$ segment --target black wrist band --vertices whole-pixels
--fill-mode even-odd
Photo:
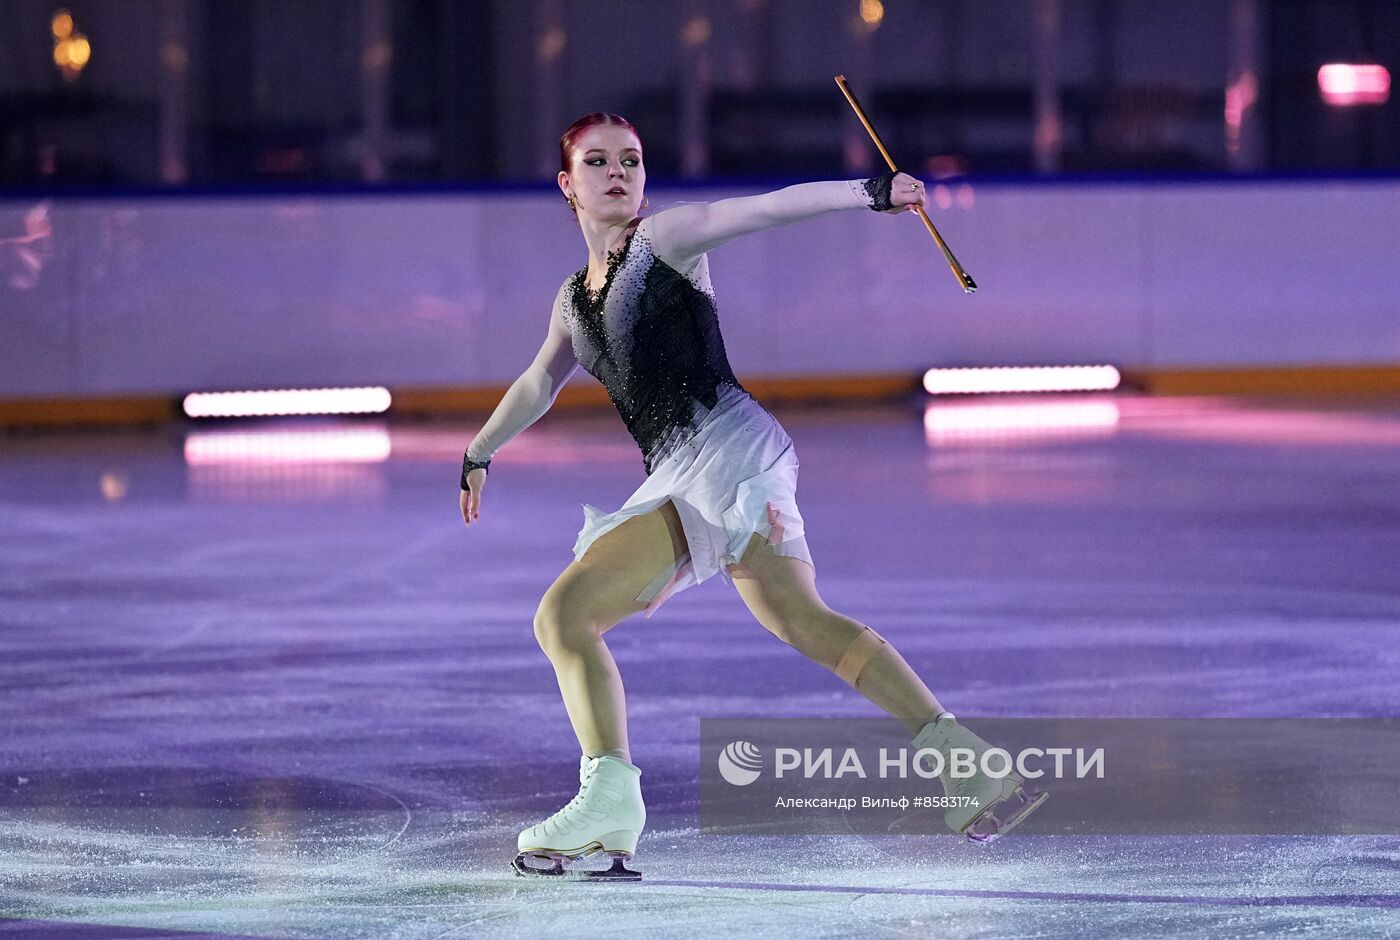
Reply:
[[[893,208],[891,197],[893,179],[897,175],[897,171],[888,171],[880,176],[867,179],[863,184],[865,190],[870,199],[870,208],[875,211],[886,211]]]
[[[485,470],[489,475],[489,468],[490,460],[482,461],[477,461],[464,454],[461,476],[461,490],[469,490],[467,479],[468,475],[472,470],[479,469]]]

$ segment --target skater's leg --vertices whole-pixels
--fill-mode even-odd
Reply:
[[[816,589],[814,568],[800,559],[778,555],[767,542],[755,534],[739,564],[726,566],[743,601],[766,629],[813,660],[836,672],[866,697],[915,732],[944,711],[938,700],[893,646],[886,643],[862,623],[828,608]]]
[[[619,671],[602,635],[622,620],[646,607],[635,599],[662,570],[673,564],[688,551],[678,514],[669,500],[656,510],[627,520],[595,541],[581,558],[571,563],[543,595],[534,619],[535,636],[554,668],[566,709],[584,755],[591,757],[610,755],[630,762],[623,687]]]
[[[863,624],[830,610],[816,591],[814,570],[800,559],[777,555],[767,543],[755,535],[740,563],[726,567],[745,603],[766,628],[811,658],[826,666],[913,732],[916,748],[942,752],[946,769],[953,747],[984,754],[990,745],[946,712],[893,646]],[[944,811],[944,822],[953,830],[976,842],[987,842],[1014,828],[1048,798],[1046,792],[1027,792],[1018,774],[997,778],[984,770],[956,780],[946,772],[940,773],[945,793],[962,801]]]

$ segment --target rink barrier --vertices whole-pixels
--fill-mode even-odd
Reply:
[[[1400,366],[1289,366],[1243,369],[1123,369],[1123,390],[1165,396],[1218,395],[1255,396],[1355,396],[1400,397]],[[150,425],[181,421],[180,395],[88,398],[41,398],[0,400],[0,428],[31,428]],[[821,375],[740,378],[747,390],[765,404],[815,405],[829,403],[876,403],[926,397],[917,374]],[[498,404],[509,385],[462,387],[392,387],[391,415],[409,417],[489,413]],[[602,386],[581,384],[563,389],[551,410],[608,409],[612,407]]]

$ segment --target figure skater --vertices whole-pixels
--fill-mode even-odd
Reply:
[[[603,851],[614,858],[612,869],[585,874],[640,878],[622,863],[633,856],[645,819],[637,766],[631,762],[622,681],[603,634],[636,611],[650,616],[669,597],[718,573],[732,584],[766,630],[834,673],[913,732],[915,747],[946,753],[955,746],[981,752],[989,745],[957,722],[893,647],[870,627],[829,608],[820,596],[795,496],[799,463],[792,441],[776,419],[741,386],[726,359],[705,252],[738,237],[845,208],[898,214],[926,204],[923,184],[907,174],[890,172],[870,179],[802,183],[764,194],[677,206],[640,219],[646,181],[642,144],[634,127],[617,114],[590,113],[572,124],[561,138],[558,184],[579,225],[588,253],[588,265],[565,280],[555,297],[544,342],[533,362],[511,386],[464,454],[459,507],[467,526],[479,517],[490,459],[501,447],[541,417],[580,364],[603,384],[642,453],[646,480],[615,513],[587,506],[572,561],[546,591],[534,616],[534,634],[551,663],[581,752],[579,792],[562,810],[520,833],[514,869],[521,874],[563,874],[572,860]],[[1021,790],[1021,776],[954,778],[940,774],[946,792],[977,803],[948,809],[944,820],[954,830],[981,841],[1005,831],[1036,806]],[[1016,796],[1017,813],[998,821],[991,813],[995,803]]]

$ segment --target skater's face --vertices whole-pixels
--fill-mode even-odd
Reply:
[[[575,196],[577,213],[606,222],[627,222],[636,216],[642,202],[646,176],[642,158],[641,143],[633,132],[620,126],[602,125],[588,128],[579,138],[573,156],[571,173],[559,173],[558,182],[566,196]],[[616,189],[622,190],[622,195],[609,194]]]

